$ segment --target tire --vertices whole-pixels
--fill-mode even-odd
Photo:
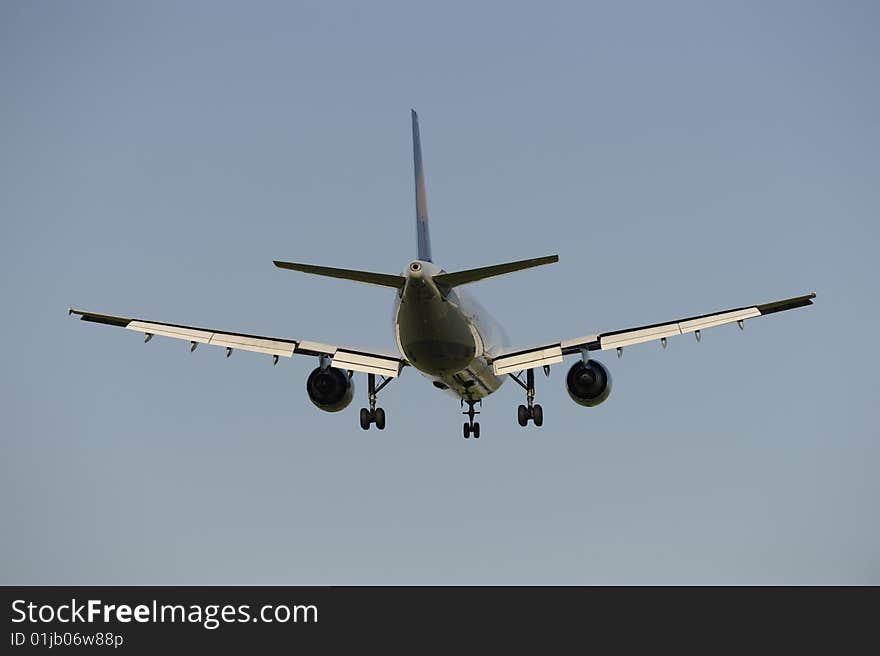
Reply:
[[[371,421],[370,412],[365,408],[361,408],[360,413],[360,425],[362,429],[367,430],[369,429]]]
[[[463,426],[463,435],[465,439],[466,439],[470,438],[471,428],[469,423],[464,423]]]
[[[541,405],[533,405],[533,419],[535,426],[539,427],[543,425],[543,410]]]
[[[521,427],[525,427],[527,425],[529,417],[528,410],[525,405],[518,405],[517,416],[518,422]]]
[[[473,436],[475,439],[479,439],[480,435],[480,424],[476,421],[473,425]]]
[[[375,412],[375,423],[378,430],[384,430],[386,423],[386,419],[385,412],[383,408],[377,408]]]

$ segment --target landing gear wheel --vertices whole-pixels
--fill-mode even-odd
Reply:
[[[539,427],[543,425],[543,410],[541,406],[533,403],[535,395],[534,374],[533,368],[526,370],[526,380],[524,383],[520,374],[509,373],[508,375],[526,391],[527,397],[527,405],[519,405],[517,411],[517,419],[520,426],[523,427],[527,426],[529,419],[533,421],[535,426]],[[549,373],[549,368],[545,366],[545,373]]]
[[[376,409],[374,415],[374,419],[377,429],[384,430],[386,424],[386,420],[385,413],[384,409],[380,407]]]
[[[364,430],[368,430],[371,424],[375,424],[378,430],[384,430],[386,426],[386,415],[384,409],[380,407],[376,408],[377,394],[394,378],[384,377],[381,383],[377,387],[376,382],[376,374],[368,373],[368,392],[369,408],[361,408],[360,413],[360,425]]]
[[[535,426],[538,427],[542,426],[543,422],[543,410],[541,405],[537,404],[533,406],[532,413],[532,418]]]
[[[529,419],[529,415],[528,410],[525,405],[518,405],[517,416],[518,422],[521,427],[525,427],[527,424]]]
[[[461,402],[462,407],[466,402],[469,408],[461,414],[466,414],[468,421],[463,424],[463,435],[466,440],[472,435],[477,440],[480,436],[480,430],[479,423],[474,421],[475,415],[481,414],[474,407],[476,403],[483,403],[478,399],[465,399],[463,398]]]

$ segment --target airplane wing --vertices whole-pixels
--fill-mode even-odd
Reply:
[[[585,351],[617,349],[619,356],[624,347],[648,341],[660,340],[664,348],[668,337],[693,332],[699,342],[703,329],[736,322],[742,330],[745,320],[785,310],[811,305],[816,294],[812,293],[806,295],[763,304],[738,308],[675,320],[669,322],[640,326],[565,340],[532,348],[508,350],[495,357],[492,361],[494,373],[500,375],[561,362],[564,356]]]
[[[101,314],[70,308],[69,315],[78,314],[82,320],[116,326],[143,333],[147,342],[156,335],[190,342],[190,350],[194,351],[199,344],[225,347],[228,358],[235,349],[272,355],[276,365],[280,356],[291,358],[295,354],[315,356],[326,356],[332,358],[332,366],[336,368],[378,374],[389,378],[398,376],[402,367],[408,364],[406,360],[397,356],[358,349],[354,349],[305,340],[285,339],[229,332],[225,331]]]

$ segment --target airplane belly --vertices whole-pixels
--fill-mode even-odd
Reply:
[[[478,329],[453,303],[438,300],[430,303],[408,304],[404,300],[396,309],[395,331],[399,348],[412,366],[431,379],[436,388],[447,391],[461,398],[476,400],[485,397],[500,388],[506,378],[496,376],[485,356],[486,347]]]
[[[482,356],[473,360],[469,366],[452,375],[444,376],[435,382],[436,387],[438,382],[447,386],[449,391],[462,398],[476,400],[485,397],[499,389],[504,382],[506,378],[496,376],[491,365]]]
[[[402,302],[399,307],[396,320],[397,338],[401,350],[412,365],[424,373],[434,376],[451,376],[467,368],[478,354],[481,354],[481,345],[466,318],[449,302],[437,300],[423,303]]]

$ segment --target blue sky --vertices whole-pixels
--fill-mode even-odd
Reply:
[[[880,171],[879,13],[875,2],[541,3],[528,8],[502,3],[12,3],[0,5],[0,217],[4,347],[0,352],[2,439],[0,581],[7,584],[122,583],[880,583],[878,381],[876,297]],[[145,346],[136,334],[68,319],[67,307],[271,335],[389,348],[392,297],[386,290],[274,269],[273,258],[396,273],[416,253],[409,107],[420,113],[434,260],[450,270],[559,252],[560,263],[471,286],[516,343],[531,344],[818,291],[816,306],[707,332],[699,346],[689,336],[604,356],[616,386],[600,408],[578,408],[564,394],[564,365],[537,379],[546,425],[523,430],[515,423],[521,390],[508,384],[483,404],[481,440],[462,440],[458,405],[411,369],[381,394],[389,428],[365,433],[356,425],[366,382],[358,379],[357,400],[343,414],[323,415],[309,403],[303,387],[314,361],[299,357],[272,367],[269,357],[199,348],[158,338]]]

